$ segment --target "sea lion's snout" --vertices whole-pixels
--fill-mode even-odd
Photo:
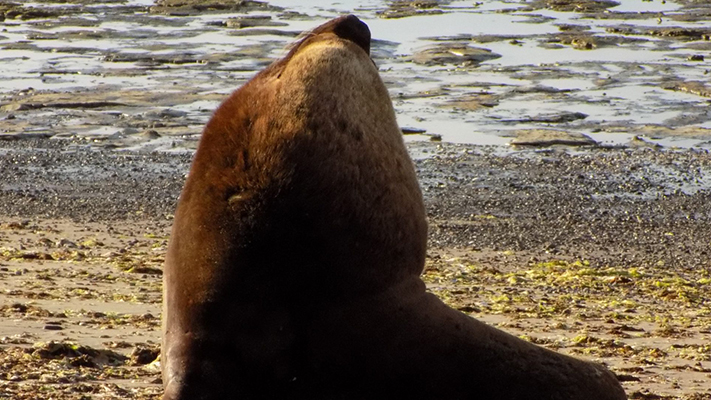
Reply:
[[[370,47],[371,34],[368,26],[354,15],[347,15],[335,19],[323,25],[315,30],[313,34],[317,35],[318,34],[331,32],[344,40],[348,40],[356,44],[364,50],[369,55]]]

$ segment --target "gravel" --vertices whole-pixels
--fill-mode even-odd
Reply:
[[[414,157],[430,220],[430,248],[459,248],[471,251],[510,252],[518,257],[586,259],[594,265],[655,266],[671,265],[683,268],[709,268],[711,237],[711,157],[707,150],[683,150],[636,148],[599,148],[587,150],[560,148],[515,151],[509,148],[451,144],[409,143],[409,149]],[[78,221],[151,220],[169,223],[191,161],[191,154],[97,150],[84,140],[25,139],[0,142],[0,216],[25,218],[67,218]]]

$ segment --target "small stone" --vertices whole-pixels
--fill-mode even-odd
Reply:
[[[425,129],[410,127],[401,127],[401,131],[403,135],[417,134],[421,134],[426,132],[426,130]]]
[[[61,326],[61,322],[59,321],[47,321],[44,327],[45,330],[61,330],[65,329]]]

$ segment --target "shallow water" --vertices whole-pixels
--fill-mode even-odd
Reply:
[[[0,34],[0,106],[0,135],[80,136],[111,142],[113,148],[177,151],[194,147],[194,138],[222,98],[282,54],[298,34],[342,13],[355,13],[368,24],[374,37],[373,56],[390,91],[401,126],[425,131],[405,140],[428,140],[434,137],[445,141],[481,144],[505,144],[525,130],[550,129],[587,135],[605,145],[623,145],[637,135],[650,142],[683,147],[711,147],[710,79],[711,61],[711,6],[689,2],[626,0],[616,7],[585,12],[546,9],[534,1],[437,2],[432,8],[409,8],[401,18],[382,18],[392,3],[383,1],[314,1],[274,0],[268,4],[282,8],[233,12],[192,12],[187,15],[169,15],[151,12],[154,1],[96,2],[89,6],[48,1],[25,3],[23,10],[60,10],[47,18],[5,19]],[[231,18],[245,16],[269,16],[270,25],[239,29],[223,26]],[[488,49],[500,58],[470,59],[467,52],[474,48]],[[161,140],[134,136],[147,130],[156,131]],[[153,118],[155,110],[180,111]],[[584,118],[566,119],[572,113],[585,113]],[[678,28],[677,32],[661,35],[665,28]],[[438,57],[431,57],[433,47],[439,49]],[[93,102],[89,109],[76,102]]]

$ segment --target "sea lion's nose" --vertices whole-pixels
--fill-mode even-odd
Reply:
[[[371,34],[368,26],[354,15],[346,15],[333,20],[314,33],[321,33],[332,32],[342,39],[349,40],[356,44],[369,54],[370,46]]]

